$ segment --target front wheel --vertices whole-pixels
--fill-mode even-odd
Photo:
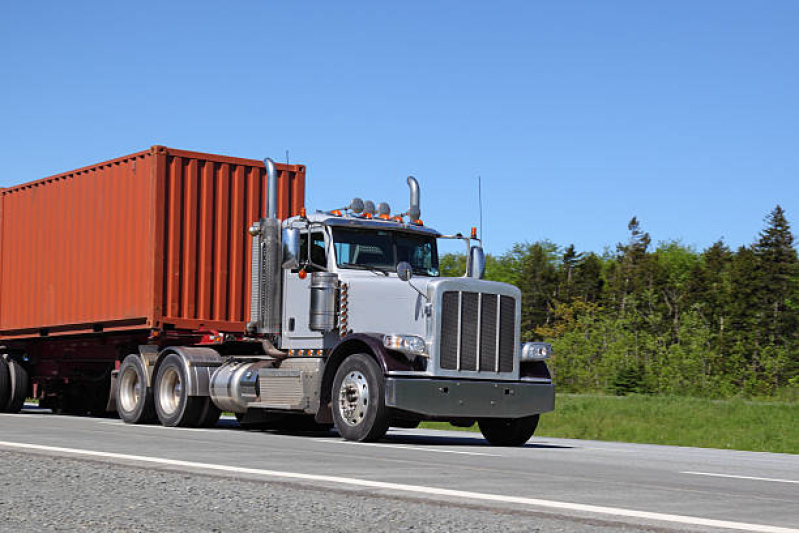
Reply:
[[[389,409],[385,405],[383,376],[381,370],[373,358],[365,354],[356,354],[347,358],[338,369],[335,376],[331,398],[335,425],[340,435],[347,440],[364,442],[380,440],[388,430],[390,419]]]
[[[539,415],[534,415],[529,417],[510,419],[482,419],[477,422],[481,432],[487,441],[491,444],[497,446],[520,446],[525,444],[533,435],[537,427],[539,420]]]

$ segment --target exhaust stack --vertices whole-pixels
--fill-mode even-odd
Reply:
[[[277,176],[278,176],[274,161],[270,158],[264,159],[267,176],[267,191],[266,218],[277,218]]]
[[[262,334],[277,335],[281,333],[282,252],[281,223],[277,215],[277,180],[278,174],[272,159],[266,158],[264,162],[267,174],[266,218],[262,219],[251,228],[250,232],[253,236],[251,312],[251,329]]]
[[[420,207],[420,190],[418,182],[413,176],[408,176],[407,181],[410,191],[410,206],[407,212],[408,217],[413,221],[417,220],[421,218]]]

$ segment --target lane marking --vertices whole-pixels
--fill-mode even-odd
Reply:
[[[320,438],[313,441],[359,446],[369,446],[385,448],[393,448],[415,450],[438,453],[445,453],[478,456],[501,457],[507,457],[503,455],[480,452],[460,451],[453,450],[435,449],[427,447],[386,443],[374,443],[354,442],[336,439]]]
[[[715,473],[684,471],[680,474],[698,475],[714,477],[730,478],[752,480],[785,483],[799,484],[799,480],[794,480],[771,478],[748,476],[735,475]]]
[[[141,463],[255,475],[271,478],[277,478],[319,482],[419,494],[450,497],[454,498],[517,504],[521,505],[591,513],[605,515],[720,528],[765,533],[799,533],[799,529],[759,524],[710,519],[688,516],[556,501],[422,486],[343,477],[259,469],[134,455],[5,441],[0,441],[0,447],[22,450],[34,450],[61,454],[122,460]]]

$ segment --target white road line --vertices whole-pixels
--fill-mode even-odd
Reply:
[[[426,447],[385,443],[373,443],[355,442],[336,439],[331,439],[321,438],[319,439],[315,439],[314,442],[324,442],[360,446],[368,446],[403,449],[416,450],[428,452],[457,454],[477,456],[504,457],[504,455],[486,453],[482,452],[457,451],[453,450],[436,449],[432,447]]]
[[[680,474],[698,475],[714,477],[730,478],[763,481],[786,483],[799,484],[799,480],[794,480],[771,478],[747,476],[723,474],[717,473],[696,472],[688,471],[684,471]]]
[[[0,447],[15,449],[50,452],[58,454],[105,458],[149,464],[155,464],[213,471],[219,471],[255,475],[266,477],[310,481],[379,489],[409,493],[430,495],[481,501],[488,501],[581,512],[682,524],[765,533],[799,533],[799,529],[759,524],[746,523],[626,509],[495,494],[474,492],[343,477],[268,470],[143,456],[14,442],[0,441]]]

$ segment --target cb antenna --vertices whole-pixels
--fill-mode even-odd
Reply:
[[[482,203],[482,197],[481,178],[478,174],[478,192],[479,214],[479,220],[480,238],[483,239],[483,226]]]
[[[290,150],[286,149],[286,163],[288,166],[289,162],[289,151]]]

